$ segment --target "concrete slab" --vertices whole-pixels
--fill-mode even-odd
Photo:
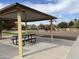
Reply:
[[[70,52],[69,53],[67,57],[67,59],[79,59],[79,35],[76,41],[75,41],[72,47]]]
[[[66,57],[71,48],[72,45],[74,41],[62,39],[56,39],[55,37],[51,43],[50,38],[41,37],[37,37],[37,43],[33,44],[30,44],[26,43],[26,46],[23,47],[24,51],[24,58],[22,59],[53,59],[51,58],[56,59],[66,59]],[[0,59],[17,59],[18,57],[18,46],[12,44],[10,39],[3,39],[5,40],[1,40],[0,43]]]

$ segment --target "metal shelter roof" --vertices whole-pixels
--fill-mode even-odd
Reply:
[[[56,17],[49,15],[44,13],[31,8],[23,5],[19,3],[16,3],[12,4],[1,9],[0,10],[0,20],[11,20],[16,21],[17,19],[17,12],[20,11],[21,11],[21,15],[23,23],[25,21],[30,22],[35,21],[40,21],[45,20],[56,19]],[[27,20],[25,20],[25,19],[26,19]]]

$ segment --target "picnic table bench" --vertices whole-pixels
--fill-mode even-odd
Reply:
[[[25,46],[25,42],[36,43],[36,37],[33,36],[33,34],[30,34],[26,35],[22,35],[22,40],[23,46]],[[14,36],[13,36],[11,40],[13,41],[11,42],[15,45],[18,45],[18,35]]]

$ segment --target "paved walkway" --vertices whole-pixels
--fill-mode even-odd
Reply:
[[[70,52],[69,53],[67,57],[67,59],[79,59],[79,35],[77,39],[75,42],[72,47]]]
[[[50,38],[37,37],[37,43],[35,44],[28,44],[27,42],[25,47],[23,47],[24,53],[24,59],[66,59],[66,57],[71,48],[72,45],[74,41],[62,39],[58,39],[54,38],[53,41],[50,41]],[[18,46],[16,46],[12,44],[10,39],[2,39],[4,40],[0,40],[0,59],[16,59],[18,55]]]

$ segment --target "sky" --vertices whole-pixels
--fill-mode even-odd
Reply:
[[[55,23],[57,24],[63,21],[69,22],[70,21],[75,19],[75,18],[79,19],[79,0],[0,0],[0,9],[10,4],[12,4],[16,2],[20,2],[19,3],[23,4],[32,8],[40,11],[48,14],[54,16],[58,18],[58,20],[57,18]],[[49,21],[44,21],[40,22],[32,22],[28,24],[38,24],[36,25],[41,24],[49,24]]]

